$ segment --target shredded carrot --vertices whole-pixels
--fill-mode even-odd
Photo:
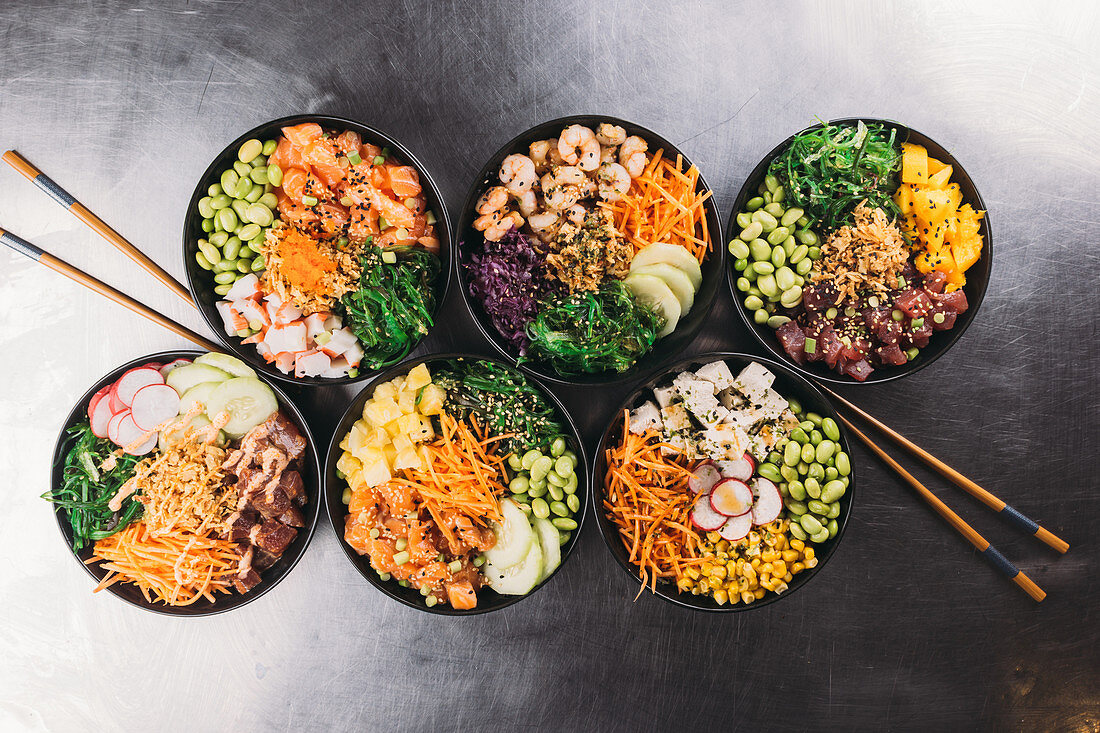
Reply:
[[[695,498],[688,487],[691,468],[687,460],[679,454],[667,454],[662,448],[672,448],[661,442],[657,433],[651,430],[642,435],[629,432],[629,411],[624,411],[621,443],[606,451],[605,497],[603,504],[608,517],[617,527],[631,563],[638,567],[643,591],[647,585],[653,590],[658,579],[680,579],[685,569],[702,561],[697,552],[700,540],[689,519]]]
[[[629,191],[618,202],[600,202],[600,206],[612,214],[616,229],[624,235],[637,252],[655,241],[682,245],[702,263],[712,246],[707,225],[705,203],[711,196],[712,191],[698,192],[699,172],[694,165],[684,172],[682,157],[678,155],[675,162],[665,158],[663,149],[656,153],[641,176],[633,180]]]
[[[148,600],[156,599],[170,606],[187,606],[202,598],[213,601],[215,592],[228,593],[232,590],[232,577],[238,571],[239,557],[232,542],[183,532],[152,536],[144,523],[136,521],[121,532],[96,542],[93,554],[86,563],[100,562],[107,573],[95,589],[95,593],[121,580],[135,584]]]

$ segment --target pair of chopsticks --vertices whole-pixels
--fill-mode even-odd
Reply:
[[[10,150],[3,154],[3,160],[26,177],[63,207],[125,254],[146,271],[191,305],[197,307],[186,289],[175,279],[53,181],[14,151]],[[68,263],[50,254],[12,233],[0,228],[0,242],[20,253],[162,326],[210,351],[223,351],[221,347],[178,323],[164,316]]]
[[[1059,553],[1066,553],[1069,544],[973,481],[940,460],[835,392],[819,384],[820,388],[831,397],[887,435],[894,442],[956,485],[977,498],[1018,528],[1034,536]],[[1047,596],[1040,587],[1001,553],[986,539],[844,416],[840,415],[841,421],[873,452],[917,492],[924,501],[966,539],[999,571],[1011,580],[1038,603]]]
[[[1033,535],[1058,552],[1065,553],[1069,547],[1067,543],[994,495],[838,394],[822,386],[823,390],[835,400],[876,427],[904,449],[961,488],[977,498],[1019,528]],[[939,514],[972,544],[996,568],[1037,601],[1042,601],[1047,594],[975,530],[845,417],[841,416],[842,422],[873,452],[896,472]],[[193,306],[194,302],[182,285],[63,189],[14,151],[8,150],[2,159],[25,176],[83,222],[118,248],[148,272]],[[211,351],[222,351],[220,347],[67,263],[49,254],[9,232],[0,229],[0,242],[176,333]]]

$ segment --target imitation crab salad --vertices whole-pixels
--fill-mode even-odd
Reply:
[[[822,361],[832,370],[862,382],[877,368],[899,366],[914,361],[936,332],[950,330],[969,306],[965,292],[966,271],[980,259],[984,241],[979,231],[984,212],[964,203],[960,185],[952,181],[953,167],[931,157],[923,146],[898,141],[896,130],[880,124],[823,125],[799,134],[769,165],[768,174],[736,218],[741,233],[729,243],[744,304],[757,324],[773,327],[785,353],[799,365]]]
[[[562,562],[562,549],[579,525],[574,517],[581,507],[577,456],[552,403],[517,370],[486,360],[448,359],[415,366],[407,374],[377,385],[350,431],[341,440],[336,476],[348,482],[342,498],[347,508],[343,540],[360,555],[366,555],[382,581],[419,590],[425,606],[447,605],[460,610],[475,609],[483,586],[502,595],[525,595],[548,578]]]
[[[284,127],[278,140],[248,140],[239,147],[238,158],[198,203],[205,238],[198,239],[197,263],[212,273],[213,291],[224,299],[216,303],[226,334],[254,347],[262,358],[282,373],[298,377],[355,377],[363,366],[373,371],[401,361],[426,333],[434,320],[440,266],[435,214],[430,211],[416,169],[397,160],[388,149],[364,142],[356,130],[330,131],[313,122]]]
[[[308,500],[300,470],[307,443],[297,427],[280,411],[275,394],[240,359],[210,352],[191,361],[181,358],[165,364],[151,362],[128,371],[96,393],[89,401],[86,417],[67,430],[72,446],[65,455],[62,485],[43,496],[63,509],[72,531],[74,552],[88,554],[85,563],[98,563],[106,572],[96,591],[120,582],[136,585],[148,602],[185,607],[202,599],[215,603],[217,594],[246,593],[262,581],[261,573],[276,563],[306,523],[302,511]]]
[[[832,420],[804,410],[797,400],[773,390],[774,375],[760,363],[750,363],[735,376],[721,359],[678,374],[653,389],[653,397],[624,412],[621,431],[606,452],[604,512],[617,528],[631,564],[637,567],[643,588],[666,582],[682,593],[711,596],[718,605],[748,603],[785,591],[795,575],[818,565],[814,546],[837,536],[841,499],[847,490],[851,468],[847,454],[840,450],[838,425]]]
[[[560,375],[626,371],[653,348],[655,341],[672,333],[691,309],[702,280],[701,266],[711,247],[704,204],[711,194],[701,186],[697,169],[662,149],[650,153],[648,141],[616,125],[602,122],[594,130],[581,124],[566,125],[557,137],[532,142],[526,150],[508,155],[477,201],[473,228],[483,234],[483,242],[466,242],[470,250],[463,267],[470,295],[478,302],[503,340],[521,359],[545,363]]]

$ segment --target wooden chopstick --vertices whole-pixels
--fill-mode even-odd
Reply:
[[[8,150],[2,155],[3,160],[33,183],[85,224],[121,251],[181,298],[197,308],[188,290],[152,260],[119,234],[52,180],[14,150]]]
[[[963,490],[969,493],[1001,515],[1013,525],[1027,533],[1033,535],[1047,545],[1060,553],[1066,553],[1069,547],[1068,543],[973,481],[849,401],[819,383],[818,385],[822,390],[881,431],[902,448]]]
[[[1036,601],[1042,601],[1047,594],[1025,574],[1017,568],[1002,554],[998,551],[980,534],[908,472],[895,460],[865,435],[841,414],[840,419],[864,444],[915,489],[928,504],[972,544],[993,566],[1017,585]]]
[[[0,229],[0,242],[14,250],[114,301],[210,351],[222,352],[223,348],[209,341],[198,334],[154,311],[146,306],[85,273],[79,269],[53,256],[10,232]]]

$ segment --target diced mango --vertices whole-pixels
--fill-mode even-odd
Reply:
[[[981,255],[982,249],[982,241],[980,236],[976,236],[953,243],[951,249],[957,268],[960,272],[964,272],[977,262]]]
[[[962,194],[961,189],[957,183],[949,183],[945,189],[948,193],[951,206],[952,205],[957,211],[962,203]]]
[[[966,284],[966,276],[961,272],[957,270],[953,270],[947,273],[948,277],[947,284],[945,287],[945,292],[953,292]]]
[[[934,252],[927,250],[916,257],[914,263],[919,272],[926,274],[934,270],[939,270],[945,272],[955,269],[955,263],[950,248],[944,247],[938,252]]]
[[[902,182],[908,184],[925,184],[928,179],[928,160],[927,151],[923,146],[906,143],[902,143]]]
[[[926,274],[935,270],[936,255],[926,250],[918,254],[914,259],[914,264],[919,273]]]
[[[936,174],[947,165],[938,160],[929,156],[927,160],[927,169],[929,176]]]
[[[925,229],[945,221],[951,215],[955,213],[955,209],[950,203],[950,198],[947,192],[933,189],[924,189],[914,196],[914,211],[922,222],[918,228],[921,235],[925,234]]]
[[[929,176],[928,181],[928,186],[938,189],[945,189],[949,182],[952,172],[952,166],[945,166],[936,173]]]
[[[908,214],[912,211],[913,205],[913,189],[910,185],[902,184],[897,190],[893,198],[894,201],[903,215]]]
[[[431,378],[428,368],[423,363],[413,368],[407,375],[403,389],[413,391],[417,390],[431,383]]]

